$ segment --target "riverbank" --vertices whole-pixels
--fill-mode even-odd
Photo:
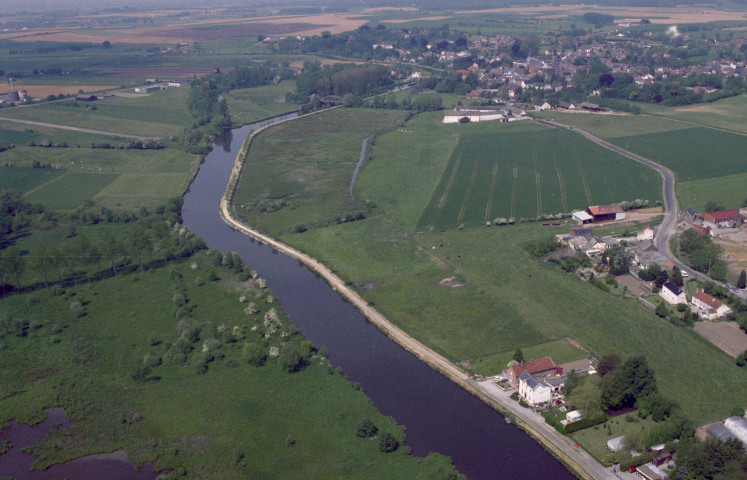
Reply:
[[[509,398],[493,394],[489,389],[481,388],[462,370],[443,357],[408,335],[373,308],[361,297],[351,289],[326,266],[314,258],[282,243],[269,236],[242,223],[233,217],[231,201],[236,185],[240,177],[246,155],[255,136],[270,125],[266,125],[252,132],[245,140],[235,160],[225,193],[221,199],[219,211],[223,220],[235,230],[249,236],[302,263],[318,274],[322,278],[336,291],[366,317],[369,321],[406,350],[493,408],[501,412],[508,412],[518,420],[517,424],[579,476],[586,479],[599,478],[609,478],[608,472],[589,455],[575,448],[570,440],[554,432],[542,427],[545,422],[538,423],[533,412],[520,408],[518,404]],[[273,124],[283,123],[288,119]]]

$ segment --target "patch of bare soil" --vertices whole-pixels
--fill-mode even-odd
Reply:
[[[700,321],[695,323],[694,330],[722,350],[731,356],[736,357],[747,349],[747,334],[744,333],[735,322],[720,322]]]

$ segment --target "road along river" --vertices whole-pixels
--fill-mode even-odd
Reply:
[[[521,429],[505,422],[502,416],[477,397],[436,371],[383,333],[337,292],[322,277],[299,261],[247,236],[224,223],[219,207],[234,166],[237,153],[244,140],[252,131],[284,118],[234,129],[232,145],[217,146],[206,158],[184,199],[182,212],[185,225],[194,233],[204,239],[210,248],[236,252],[266,280],[287,315],[316,347],[326,347],[332,365],[341,367],[350,380],[358,383],[382,413],[391,416],[406,428],[406,444],[417,457],[436,452],[449,456],[458,470],[471,480],[494,479],[573,479],[573,474]]]

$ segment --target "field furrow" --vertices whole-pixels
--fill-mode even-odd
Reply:
[[[485,216],[485,221],[489,222],[491,219],[490,215],[493,198],[497,176],[498,168],[498,163],[496,162],[493,166],[492,172],[490,189],[486,203]]]

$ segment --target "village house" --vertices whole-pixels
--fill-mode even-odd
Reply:
[[[529,404],[533,406],[546,403],[550,403],[558,396],[564,381],[564,377],[536,377],[525,371],[519,377],[519,386],[518,388],[519,396]]]
[[[678,286],[671,282],[666,282],[662,287],[659,295],[666,301],[671,304],[683,304],[687,302],[685,292],[681,290]]]
[[[691,305],[696,313],[708,320],[714,320],[728,315],[733,312],[728,306],[703,291],[698,291],[691,297]]]
[[[563,373],[563,368],[559,365],[553,362],[550,357],[542,358],[516,364],[509,367],[503,371],[503,375],[512,387],[518,388],[519,382],[519,377],[522,373],[527,372],[536,378],[562,377]]]
[[[686,228],[692,226],[695,220],[696,215],[693,209],[688,206],[688,207],[679,212],[677,221],[677,225],[679,229]]]
[[[654,231],[650,225],[646,225],[644,229],[640,232],[637,233],[637,239],[638,241],[649,240],[653,240],[654,236]]]

